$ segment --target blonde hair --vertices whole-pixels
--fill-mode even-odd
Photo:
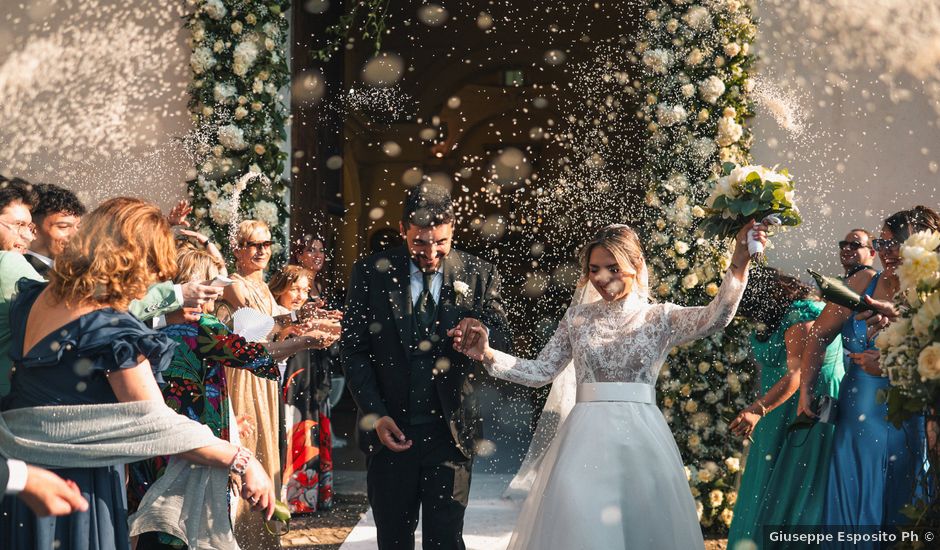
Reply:
[[[288,265],[280,270],[271,277],[268,286],[273,296],[277,299],[291,288],[289,287],[300,279],[304,277],[308,278],[312,284],[313,280],[313,273],[300,265]]]
[[[253,233],[259,229],[264,229],[270,233],[270,228],[265,222],[258,220],[246,219],[239,223],[235,236],[236,241],[232,244],[233,248],[242,248],[246,242],[250,240]]]
[[[184,242],[178,246],[177,260],[178,272],[174,279],[174,283],[183,284],[193,281],[206,281],[218,275],[224,268],[224,264],[208,251],[189,242]]]
[[[152,281],[170,279],[177,273],[175,243],[167,220],[156,206],[136,198],[120,197],[108,200],[83,218],[80,228],[63,253],[58,256],[49,274],[49,290],[56,299],[71,305],[102,305],[125,311],[131,301],[142,297]]]
[[[596,247],[602,247],[611,253],[617,261],[619,267],[625,272],[632,273],[638,276],[645,262],[643,251],[638,237],[634,230],[627,225],[618,224],[608,226],[598,231],[592,240],[583,245],[580,255],[581,267],[581,277],[577,286],[583,286],[588,283],[590,268],[590,255]]]

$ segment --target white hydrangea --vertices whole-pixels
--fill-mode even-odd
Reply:
[[[215,83],[213,90],[213,96],[216,102],[224,104],[230,103],[237,94],[237,89],[232,83]]]
[[[680,91],[683,96],[687,98],[692,97],[695,93],[695,86],[690,83],[681,86]]]
[[[700,95],[704,101],[711,104],[715,104],[722,94],[726,91],[726,87],[724,83],[719,77],[713,75],[700,82],[698,87]]]
[[[210,218],[216,223],[220,225],[225,225],[230,223],[235,218],[236,214],[232,201],[226,200],[222,201],[218,201],[210,205],[209,212]]]
[[[276,205],[268,201],[260,200],[254,205],[254,216],[255,218],[265,222],[271,228],[276,227],[279,223],[278,209]]]
[[[743,136],[743,127],[734,120],[734,118],[724,116],[719,119],[718,126],[718,132],[716,141],[719,146],[726,147],[738,142]]]
[[[737,56],[741,51],[741,46],[736,42],[730,42],[724,46],[724,51],[726,55],[730,58]]]
[[[688,113],[681,105],[675,105],[659,104],[657,107],[657,120],[660,125],[664,127],[669,127],[683,122],[687,119]]]
[[[221,0],[207,0],[203,6],[203,10],[212,20],[221,20],[227,13],[227,9]]]
[[[687,275],[682,279],[682,284],[683,288],[687,290],[693,288],[699,284],[699,278],[695,273],[691,273]]]
[[[244,76],[255,62],[259,53],[257,45],[252,41],[240,42],[234,49],[233,58],[233,72],[239,76]]]
[[[674,59],[672,54],[670,51],[663,49],[654,49],[648,51],[643,54],[643,63],[653,71],[662,74],[666,74],[673,63]]]
[[[207,47],[201,46],[202,47],[195,48],[190,58],[190,63],[191,67],[196,74],[201,74],[207,71],[216,65],[217,62],[211,50]]]
[[[225,147],[230,150],[237,151],[245,150],[248,146],[248,145],[245,139],[243,130],[234,125],[226,125],[218,128],[218,134],[219,142]]]

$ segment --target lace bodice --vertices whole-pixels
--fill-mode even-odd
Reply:
[[[550,383],[573,359],[578,383],[609,382],[636,382],[654,385],[667,355],[673,347],[710,335],[726,327],[734,316],[747,282],[740,281],[728,271],[717,295],[709,305],[701,307],[684,307],[673,304],[648,304],[634,294],[622,300],[574,305],[568,308],[555,333],[535,360],[521,359],[493,349],[493,359],[484,363],[489,373],[495,377],[535,388]]]

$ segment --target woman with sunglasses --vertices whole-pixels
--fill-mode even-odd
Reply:
[[[888,386],[889,381],[882,373],[878,363],[878,353],[867,333],[865,321],[856,319],[849,309],[829,303],[815,322],[804,353],[800,399],[798,412],[813,417],[817,416],[812,406],[813,392],[827,346],[841,333],[843,346],[846,351],[846,373],[840,388],[823,517],[823,524],[851,527],[870,526],[889,528],[908,522],[901,512],[902,507],[913,502],[926,457],[924,424],[923,417],[913,417],[897,428],[886,420],[887,406],[877,400],[878,391]],[[891,215],[884,221],[880,238],[871,242],[885,270],[881,273],[860,271],[848,279],[847,284],[855,291],[876,300],[892,300],[899,287],[896,271],[901,262],[899,252],[901,243],[912,233],[929,229],[937,230],[940,217],[929,208],[919,206]]]
[[[236,416],[247,428],[242,435],[242,444],[252,451],[275,482],[281,478],[279,429],[282,424],[280,414],[279,381],[260,378],[247,371],[238,369],[226,369],[230,398]],[[271,258],[273,245],[270,230],[264,222],[256,220],[243,220],[237,228],[234,250],[236,273],[232,274],[233,283],[225,288],[222,307],[234,311],[240,308],[251,308],[271,317],[282,316],[285,311],[277,302],[263,279]],[[264,528],[258,515],[249,513],[251,509],[243,505],[236,511],[235,532],[240,546],[254,550],[280,547],[279,539]],[[319,333],[329,333],[330,340],[317,339],[309,348],[322,347],[331,344],[339,334],[339,324],[334,320],[322,320]],[[317,328],[305,323],[306,330]],[[219,318],[225,320],[220,312]]]

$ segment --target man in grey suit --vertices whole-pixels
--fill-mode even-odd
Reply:
[[[418,517],[421,511],[424,548],[464,550],[462,535],[463,520],[469,492],[473,451],[481,436],[482,421],[473,393],[472,378],[483,369],[455,350],[448,332],[459,326],[465,334],[472,334],[471,327],[486,325],[501,349],[507,349],[510,335],[499,289],[500,280],[494,265],[451,247],[455,217],[450,195],[439,186],[421,185],[408,192],[400,229],[406,244],[356,262],[349,285],[341,343],[343,363],[349,387],[359,409],[359,444],[367,456],[367,484],[369,501],[376,521],[378,546],[382,550],[413,550]]]

